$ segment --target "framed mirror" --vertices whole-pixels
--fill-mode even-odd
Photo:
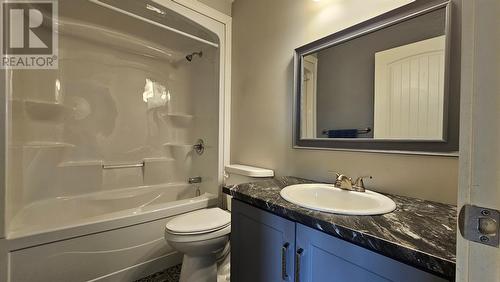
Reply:
[[[295,97],[294,148],[325,148],[329,149],[449,154],[458,151],[459,105],[459,94],[449,89],[459,89],[459,82],[454,81],[456,87],[450,87],[450,60],[460,56],[452,47],[451,3],[447,1],[417,0],[409,4],[347,29],[295,49]]]

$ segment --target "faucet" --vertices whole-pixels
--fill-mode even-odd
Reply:
[[[188,179],[188,183],[191,184],[197,184],[202,182],[202,178],[201,176],[197,176],[195,177],[189,177]]]
[[[337,173],[336,174],[336,179],[334,183],[334,187],[349,191],[361,192],[365,192],[364,182],[363,181],[364,178],[372,178],[372,176],[362,176],[358,177],[354,182],[352,178],[351,178],[343,174]]]

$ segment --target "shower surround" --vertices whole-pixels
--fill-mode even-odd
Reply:
[[[225,42],[228,20],[224,24],[171,1],[59,1],[59,68],[54,70],[6,70],[7,95],[6,134],[6,174],[3,206],[5,211],[0,235],[0,281],[65,281],[79,277],[80,281],[115,280],[132,280],[179,263],[182,257],[163,241],[163,226],[172,216],[217,204],[224,162],[227,157],[222,149],[226,134],[223,128],[227,90],[226,64],[229,47]],[[203,154],[196,153],[193,146],[199,138],[206,144]],[[187,178],[201,176],[203,182],[189,185]]]

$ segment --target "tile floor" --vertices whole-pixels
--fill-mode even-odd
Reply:
[[[135,281],[136,282],[178,282],[180,277],[181,265],[182,264],[180,264],[164,270],[153,274]]]

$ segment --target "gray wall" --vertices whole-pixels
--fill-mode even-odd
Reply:
[[[369,127],[373,129],[374,117],[374,85],[375,53],[381,51],[434,37],[444,35],[445,25],[445,9],[436,11],[398,24],[323,50],[318,53],[317,110],[317,137],[324,137],[320,132],[324,129],[349,129]],[[373,137],[373,131],[366,135],[360,137]]]
[[[406,0],[360,0],[338,1],[238,0],[233,3],[233,72],[231,138],[231,163],[241,163],[275,169],[277,175],[293,175],[321,181],[332,181],[333,178],[329,170],[338,170],[352,176],[367,174],[373,175],[374,179],[366,182],[367,187],[379,191],[450,203],[457,203],[458,158],[452,157],[426,156],[296,149],[292,148],[293,59],[293,52],[295,48],[412,1]],[[456,20],[460,14],[460,1],[456,0],[454,14]]]

